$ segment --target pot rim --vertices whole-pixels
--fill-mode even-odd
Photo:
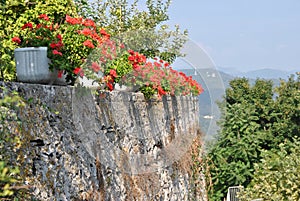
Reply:
[[[47,50],[47,47],[42,46],[40,47],[27,47],[17,48],[13,51],[18,51],[16,52],[20,51],[24,51],[29,50],[29,51],[42,50]]]

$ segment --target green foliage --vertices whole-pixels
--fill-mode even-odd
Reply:
[[[14,111],[15,109],[23,106],[22,100],[16,92],[9,93],[4,89],[0,89],[2,93],[0,95],[3,95],[0,100],[0,189],[0,198],[5,197],[6,198],[12,196],[15,192],[11,187],[19,182],[18,176],[19,172],[19,168],[9,164],[10,158],[5,154],[7,149],[15,150],[19,147],[21,143],[18,134],[17,129],[16,129],[16,133],[11,133],[12,125],[16,124],[13,128],[18,128],[19,122],[15,112]]]
[[[298,138],[293,141],[286,141],[279,145],[279,149],[275,149],[268,151],[263,151],[261,155],[262,155],[261,163],[255,164],[255,172],[251,184],[241,194],[241,201],[250,201],[257,198],[263,198],[263,200],[277,201],[278,200],[300,200],[300,160],[299,156],[300,154],[300,142]]]
[[[116,72],[118,76],[115,78],[115,82],[118,83],[122,77],[131,72],[133,68],[131,63],[128,61],[129,53],[124,51],[124,53],[120,56],[114,59],[109,61],[106,67],[104,74],[107,75],[109,74],[112,69],[116,70]]]
[[[149,100],[151,98],[157,93],[155,89],[154,90],[152,86],[142,86],[140,89],[140,90],[144,95],[145,99]]]
[[[187,39],[187,31],[181,31],[178,25],[176,25],[174,30],[170,30],[168,25],[164,23],[169,19],[167,12],[172,0],[147,0],[142,10],[139,0],[135,0],[131,5],[127,0],[97,0],[92,2],[85,0],[74,0],[77,6],[81,15],[92,18],[101,26],[105,28],[111,35],[120,39],[124,42],[127,47],[135,51],[142,53],[146,56],[151,58],[158,57],[170,63],[174,61],[176,57],[181,56],[180,50]]]
[[[14,194],[14,191],[10,189],[10,184],[13,184],[19,180],[15,179],[13,175],[15,175],[19,173],[19,169],[18,167],[12,168],[7,167],[7,166],[4,161],[0,161],[0,186],[1,188],[0,193],[0,197],[4,197],[11,196]]]
[[[255,163],[260,163],[262,150],[278,149],[279,144],[287,140],[292,140],[293,137],[300,134],[300,127],[299,123],[300,109],[299,103],[300,97],[300,73],[296,79],[293,74],[288,81],[282,81],[281,85],[274,90],[272,82],[267,80],[257,80],[253,86],[250,86],[249,81],[244,78],[239,78],[230,82],[230,87],[226,91],[225,103],[221,109],[223,110],[223,118],[221,122],[221,130],[215,142],[210,148],[207,157],[208,164],[210,169],[208,177],[212,182],[208,189],[210,200],[221,200],[225,197],[228,187],[241,185],[246,187],[251,181],[253,177]]]
[[[1,0],[0,19],[0,79],[7,80],[15,80],[15,69],[14,54],[14,50],[17,46],[12,42],[11,38],[17,35],[21,32],[20,26],[21,28],[25,23],[33,21],[38,18],[39,14],[46,14],[52,18],[56,22],[58,22],[65,17],[66,13],[76,15],[76,10],[74,4],[72,0],[53,0],[49,1],[43,0],[17,0],[19,1],[11,0]]]

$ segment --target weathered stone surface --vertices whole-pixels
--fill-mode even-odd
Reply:
[[[16,90],[27,101],[27,105],[18,112],[19,117],[22,121],[22,128],[21,132],[23,145],[19,152],[19,159],[15,158],[18,164],[22,164],[22,173],[26,178],[28,183],[33,186],[33,194],[40,200],[143,200],[206,200],[203,176],[194,163],[195,158],[201,160],[201,156],[199,152],[200,141],[198,117],[199,111],[198,97],[165,97],[161,100],[145,100],[142,93],[116,92],[102,92],[96,96],[89,90],[79,87],[38,85],[18,83],[6,83],[0,82],[0,86],[3,86],[9,90]]]

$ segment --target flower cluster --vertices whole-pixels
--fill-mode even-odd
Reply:
[[[21,28],[22,30],[20,38],[16,36],[12,38],[12,41],[16,43],[19,47],[39,47],[44,46],[49,47],[49,45],[52,49],[52,50],[48,56],[50,56],[50,54],[55,55],[60,55],[61,57],[62,53],[58,51],[63,47],[61,34],[59,34],[57,30],[58,28],[58,24],[54,25],[50,21],[49,17],[45,14],[41,14],[37,20],[37,24],[29,23],[25,23]]]
[[[51,60],[50,67],[58,70],[58,77],[60,77],[65,73],[67,77],[67,81],[74,83],[77,76],[86,77],[95,79],[100,75],[99,84],[110,91],[114,89],[116,83],[135,88],[135,91],[142,91],[147,99],[156,93],[160,97],[167,94],[172,95],[199,95],[203,90],[201,86],[194,80],[183,73],[175,70],[170,67],[168,63],[161,60],[148,61],[144,55],[134,51],[125,49],[125,45],[114,40],[110,40],[110,35],[103,29],[97,27],[94,21],[80,17],[76,18],[67,15],[61,24],[54,24],[47,15],[41,14],[37,20],[36,24],[30,22],[23,25],[21,37],[13,37],[12,41],[19,45],[19,47],[25,47],[34,46],[32,47],[44,46],[48,47],[48,58]]]
[[[22,28],[22,32],[20,37],[13,37],[12,41],[16,43],[20,47],[35,47],[44,46],[48,47],[48,58],[51,60],[49,68],[58,70],[58,76],[61,77],[63,73],[66,74],[66,80],[73,84],[77,76],[83,77],[84,73],[81,67],[86,60],[89,54],[96,48],[110,38],[110,35],[106,33],[106,31],[97,27],[94,21],[89,19],[85,19],[81,17],[76,18],[66,15],[65,19],[62,19],[62,24],[54,24],[46,14],[41,14],[37,20],[36,24],[30,22],[23,25]]]
[[[82,77],[84,73],[82,66],[86,61],[86,60],[93,50],[98,47],[103,43],[110,38],[110,35],[102,29],[97,27],[93,20],[87,19],[81,18],[83,17],[76,18],[66,15],[65,23],[62,24],[61,27],[63,38],[63,42],[65,47],[64,50],[64,54],[66,55],[65,60],[66,62],[62,65],[60,65],[63,70],[68,70],[69,74],[78,75]]]
[[[136,68],[133,69],[132,73],[126,76],[127,83],[131,84],[130,83],[144,93],[147,99],[148,98],[157,93],[159,97],[167,94],[170,95],[200,95],[203,91],[202,87],[194,80],[193,80],[192,76],[186,76],[183,72],[179,72],[175,70],[166,62],[162,60],[155,59],[153,62],[148,61],[144,65],[140,65]]]
[[[147,58],[142,54],[137,53],[139,52],[135,52],[132,50],[127,51],[129,52],[130,56],[129,55],[128,59],[130,63],[133,67],[135,69],[139,68],[139,66],[145,63]]]
[[[144,55],[132,50],[125,51],[124,46],[120,45],[113,41],[110,40],[93,54],[93,60],[89,62],[89,64],[84,70],[85,72],[92,71],[98,74],[102,72],[102,78],[98,80],[100,85],[105,87],[111,91],[114,89],[116,83],[130,87],[134,89],[134,91],[140,91],[144,94],[146,98],[149,98],[156,94],[160,97],[167,94],[170,95],[199,95],[203,90],[201,86],[190,76],[187,76],[183,73],[175,70],[166,62],[162,60],[154,59],[154,61],[147,61],[147,59]]]

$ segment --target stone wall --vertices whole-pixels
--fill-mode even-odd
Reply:
[[[18,130],[22,140],[22,145],[15,155],[11,154],[11,162],[22,165],[21,171],[34,196],[41,200],[114,200],[118,201],[145,200],[206,200],[205,183],[198,164],[201,159],[201,137],[199,129],[199,106],[197,97],[172,97],[166,96],[161,100],[155,98],[151,100],[145,100],[142,93],[118,92],[102,92],[97,94],[83,87],[53,86],[17,83],[6,83],[0,82],[0,85],[11,91],[15,90],[24,98],[26,105],[17,111],[22,124]]]

